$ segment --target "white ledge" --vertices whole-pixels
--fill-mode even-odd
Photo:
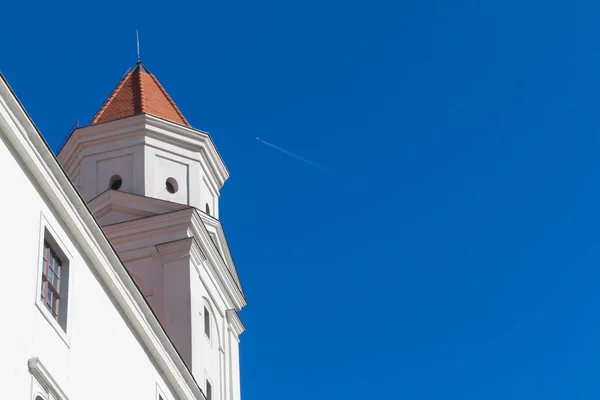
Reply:
[[[30,373],[37,379],[41,386],[55,398],[58,400],[68,400],[68,398],[64,392],[45,367],[37,357],[28,359],[28,368]]]

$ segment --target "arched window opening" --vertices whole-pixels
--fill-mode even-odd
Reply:
[[[205,210],[206,214],[211,215],[210,212],[210,208],[208,204],[209,203],[206,203],[205,208]]]
[[[110,179],[109,184],[109,188],[113,190],[119,190],[122,185],[122,179],[120,175],[114,174]]]

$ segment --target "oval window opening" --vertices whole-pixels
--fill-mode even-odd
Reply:
[[[168,178],[165,183],[167,191],[172,194],[177,192],[178,190],[178,186],[177,181],[173,178]]]
[[[119,190],[122,184],[122,178],[118,175],[113,175],[110,179],[109,184],[109,188],[113,190]]]

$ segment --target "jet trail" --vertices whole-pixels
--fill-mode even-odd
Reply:
[[[329,169],[309,160],[299,156],[280,147],[259,138],[256,138],[256,140],[272,148],[308,164],[320,169],[324,171],[332,174],[337,175],[336,173],[330,170]]]

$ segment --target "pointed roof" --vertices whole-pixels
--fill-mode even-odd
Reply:
[[[97,124],[135,115],[144,113],[154,115],[182,125],[191,126],[166,91],[154,75],[147,70],[141,62],[137,62],[133,69],[127,72],[96,114],[91,121],[91,125]]]

